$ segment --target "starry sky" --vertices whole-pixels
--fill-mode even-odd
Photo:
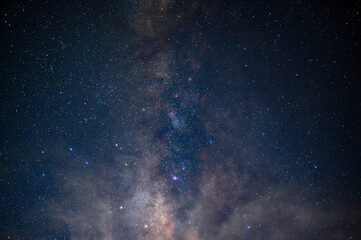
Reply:
[[[34,0],[1,2],[0,129],[0,239],[89,239],[112,240],[204,240],[361,239],[360,121],[361,117],[360,58],[360,4],[355,1],[265,1],[152,0],[61,1]]]

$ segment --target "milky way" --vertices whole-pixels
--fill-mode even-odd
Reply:
[[[356,85],[361,67],[356,52],[359,42],[359,3],[348,6],[332,1],[327,3],[298,2],[212,1],[139,0],[135,1],[44,1],[32,2],[18,1],[3,5],[1,29],[1,106],[0,239],[206,240],[271,239],[360,239],[360,155],[360,89]]]

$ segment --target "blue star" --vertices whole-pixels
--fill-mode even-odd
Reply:
[[[186,164],[185,166],[184,162],[181,162],[182,171],[183,170],[187,169],[186,168]]]

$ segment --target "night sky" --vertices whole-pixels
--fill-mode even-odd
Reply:
[[[361,117],[360,59],[361,7],[358,2],[326,1],[263,1],[157,0],[63,1],[49,0],[17,1],[1,2],[0,45],[1,57],[0,78],[0,239],[88,239],[111,240],[204,240],[361,239],[361,161],[360,121]]]

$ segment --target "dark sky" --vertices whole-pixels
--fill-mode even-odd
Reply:
[[[361,117],[360,58],[361,8],[358,2],[326,1],[225,1],[130,0],[124,1],[51,1],[36,0],[3,2],[1,6],[0,39],[1,62],[0,73],[0,239],[58,239],[149,240],[204,240],[361,239],[360,121]]]

